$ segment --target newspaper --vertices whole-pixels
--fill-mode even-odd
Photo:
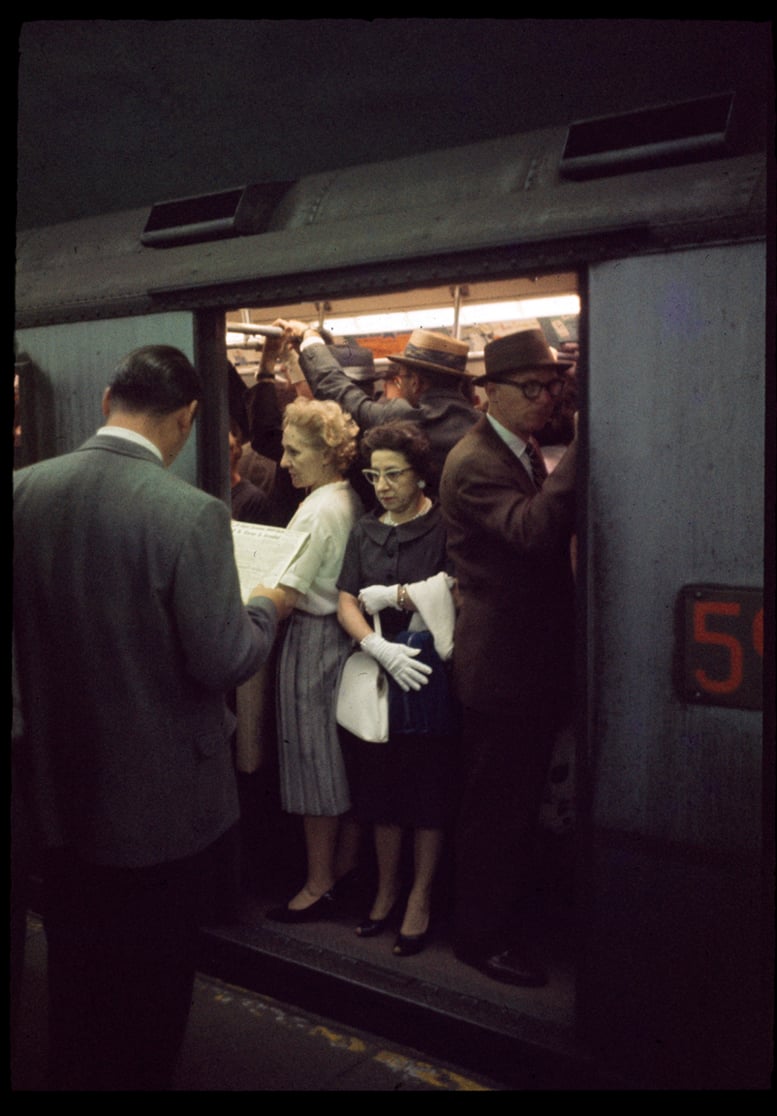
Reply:
[[[259,584],[272,588],[277,586],[283,574],[302,552],[309,539],[309,532],[289,530],[284,528],[232,520],[232,526],[235,558],[238,570],[241,593],[244,603],[248,600],[251,590]]]

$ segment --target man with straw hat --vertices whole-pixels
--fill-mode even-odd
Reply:
[[[354,418],[362,431],[394,420],[415,421],[421,426],[430,442],[437,477],[451,447],[473,426],[479,414],[463,391],[469,376],[467,370],[468,344],[444,334],[421,329],[413,331],[402,353],[389,357],[399,368],[390,378],[396,382],[400,396],[394,399],[372,400],[349,378],[326,345],[319,331],[301,322],[280,320],[274,324],[282,326],[292,343],[299,346],[301,366],[316,399],[333,399]]]

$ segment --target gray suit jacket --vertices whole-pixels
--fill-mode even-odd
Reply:
[[[455,629],[454,674],[461,703],[475,710],[510,711],[532,706],[563,718],[572,693],[574,594],[569,545],[575,524],[575,441],[538,493],[523,466],[484,417],[450,452],[442,475],[440,500],[448,531],[448,548],[455,567],[461,601]]]
[[[257,671],[272,646],[278,620],[274,605],[262,597],[243,607],[234,557],[229,511],[223,503],[166,471],[150,451],[120,437],[99,435],[74,452],[21,470],[14,477],[14,638],[25,731],[17,759],[40,839],[45,847],[70,846],[91,862],[138,867],[180,858],[205,848],[237,820],[238,809],[230,739],[235,722],[224,701],[224,693]]]

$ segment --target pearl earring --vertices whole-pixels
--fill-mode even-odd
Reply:
[[[417,482],[418,488],[422,490],[426,488],[426,482],[422,479]]]

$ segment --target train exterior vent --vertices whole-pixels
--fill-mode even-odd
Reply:
[[[729,136],[734,100],[734,93],[726,93],[690,101],[649,108],[628,113],[576,122],[570,126],[559,169],[562,177],[581,179],[687,162],[729,154]]]
[[[220,192],[157,203],[153,205],[141,237],[142,245],[158,248],[164,248],[224,238],[259,233],[265,231],[276,206],[291,184],[290,182],[272,182],[248,185]]]

